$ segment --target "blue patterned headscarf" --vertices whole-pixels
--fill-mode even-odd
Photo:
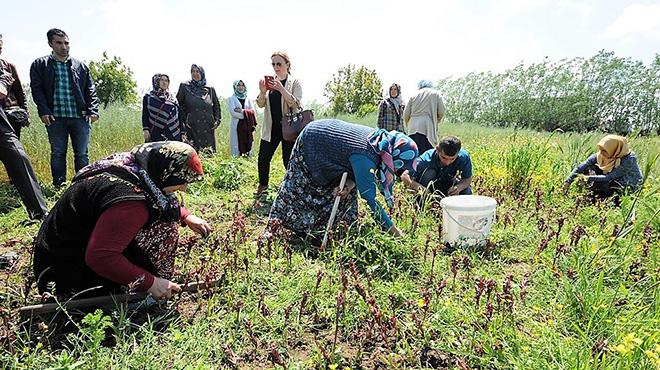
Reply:
[[[418,89],[427,88],[431,88],[433,87],[433,83],[429,80],[420,80],[418,83]]]
[[[369,135],[369,142],[377,153],[380,155],[381,160],[376,169],[376,177],[381,191],[389,208],[394,206],[392,191],[396,173],[400,170],[404,170],[415,171],[417,163],[418,149],[416,143],[409,137],[401,132],[393,131],[388,132],[384,129],[380,129]]]
[[[247,88],[242,80],[237,80],[233,82],[233,86],[234,94],[237,98],[241,99],[245,99],[247,95]],[[240,93],[238,90],[238,84],[240,83],[242,82],[245,87],[243,93]]]
[[[198,82],[193,79],[191,79],[191,83],[195,86],[200,88],[206,86],[207,80],[206,82],[205,72],[203,67],[195,64],[192,64],[191,69],[191,73],[193,68],[197,68],[200,72],[201,78]]]
[[[170,94],[169,90],[162,90],[160,87],[160,81],[162,77],[167,77],[169,82],[169,76],[165,74],[160,73],[156,73],[152,78],[152,91],[149,93],[153,96],[159,98],[164,99],[169,102],[175,101],[175,98]]]

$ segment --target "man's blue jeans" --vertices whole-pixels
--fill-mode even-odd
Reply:
[[[55,118],[55,121],[50,125],[46,127],[51,148],[51,171],[54,185],[58,186],[66,181],[66,156],[68,148],[68,138],[71,137],[72,146],[74,154],[74,164],[76,172],[88,164],[88,149],[90,133],[90,124],[83,118]]]

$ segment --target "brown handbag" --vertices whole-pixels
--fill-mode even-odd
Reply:
[[[284,115],[281,122],[282,128],[283,140],[290,142],[294,142],[297,138],[306,125],[314,120],[314,115],[313,111],[309,110],[302,110],[294,113],[290,107],[288,113]]]

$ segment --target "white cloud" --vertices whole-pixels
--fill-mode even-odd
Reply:
[[[624,38],[636,36],[650,35],[656,37],[660,37],[660,2],[653,4],[642,4],[638,3],[627,6],[618,18],[606,28],[604,36],[608,38]]]

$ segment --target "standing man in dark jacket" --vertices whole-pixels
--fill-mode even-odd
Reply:
[[[10,75],[13,79],[13,83],[7,87],[7,93],[5,97],[0,100],[0,105],[4,110],[17,137],[20,139],[20,134],[22,127],[26,127],[30,124],[29,119],[27,102],[23,87],[19,78],[15,65],[3,59],[0,59],[0,74],[4,73]],[[0,33],[0,55],[2,54],[3,46],[3,37]]]
[[[98,110],[99,102],[96,92],[96,88],[90,74],[88,67],[82,62],[69,56],[69,39],[64,31],[57,29],[52,29],[47,32],[48,43],[52,50],[51,54],[35,60],[32,64],[30,72],[32,95],[37,107],[41,121],[46,125],[51,149],[51,169],[54,185],[59,186],[66,181],[66,156],[68,145],[68,137],[71,137],[74,154],[76,172],[88,164],[88,148],[91,124],[98,119]]]
[[[5,166],[8,175],[13,184],[16,188],[23,202],[26,207],[30,218],[35,219],[43,219],[47,213],[47,209],[40,186],[31,164],[30,160],[18,138],[5,113],[4,109],[0,104],[0,160]],[[6,99],[10,89],[14,82],[12,75],[0,69],[0,100]]]

